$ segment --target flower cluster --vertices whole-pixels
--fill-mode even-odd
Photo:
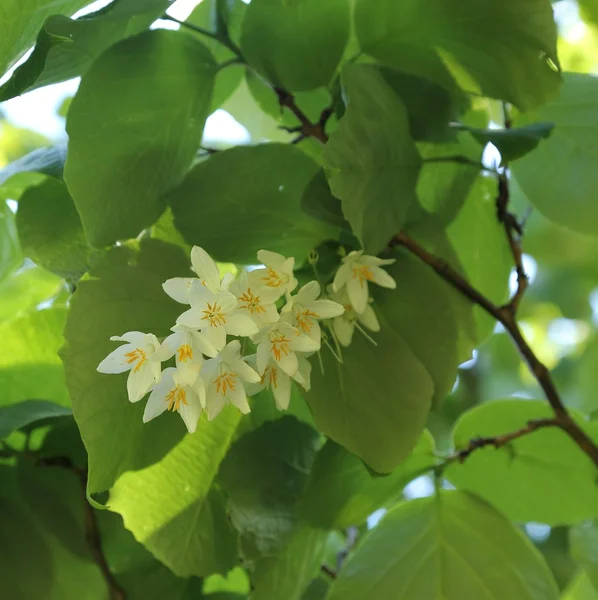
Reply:
[[[271,390],[279,411],[289,407],[292,379],[309,391],[311,370],[310,356],[320,350],[323,337],[319,321],[328,320],[333,338],[345,347],[349,345],[358,321],[372,331],[379,331],[379,324],[369,298],[368,281],[390,288],[397,287],[394,281],[380,266],[394,262],[353,252],[345,258],[328,290],[330,298],[320,298],[321,288],[317,281],[309,282],[293,294],[299,283],[294,275],[295,260],[267,250],[259,251],[257,257],[264,267],[248,272],[243,270],[237,278],[227,275],[221,277],[218,267],[205,250],[196,246],[191,251],[191,264],[196,277],[170,279],[163,284],[164,291],[177,302],[188,306],[177,319],[170,335],[161,341],[152,333],[130,332],[110,339],[126,343],[108,355],[98,366],[98,372],[114,374],[129,371],[127,386],[129,401],[137,402],[150,392],[143,417],[144,423],[169,410],[180,414],[189,432],[195,431],[201,412],[205,409],[209,420],[215,419],[226,403],[234,405],[244,414],[250,411],[247,397],[267,388]],[[243,355],[248,339],[256,349],[254,355]],[[173,359],[175,365],[163,368],[162,363]]]

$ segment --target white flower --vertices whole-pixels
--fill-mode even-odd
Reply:
[[[186,365],[197,364],[201,367],[203,360],[202,354],[212,357],[216,356],[218,352],[205,335],[199,332],[194,329],[181,324],[178,324],[171,328],[174,333],[167,337],[163,341],[158,355],[161,361],[166,361],[175,355],[177,368]]]
[[[373,256],[363,255],[363,251],[353,251],[347,256],[343,258],[343,263],[339,268],[334,278],[333,289],[338,292],[346,285],[351,303],[357,313],[363,313],[367,307],[369,298],[368,283],[370,281],[384,287],[392,289],[396,288],[396,281],[379,267],[395,263],[395,259],[381,259]]]
[[[290,403],[291,391],[291,377],[280,368],[274,361],[270,361],[266,367],[262,375],[259,383],[251,384],[247,384],[247,393],[252,396],[267,388],[272,391],[278,410],[283,411],[288,409]],[[310,387],[311,364],[305,357],[298,355],[298,369],[292,379],[296,381],[308,392]],[[247,358],[250,363],[256,363],[256,356]]]
[[[115,374],[130,371],[127,382],[128,397],[131,402],[137,402],[146,394],[154,383],[160,380],[161,367],[159,357],[156,353],[161,346],[155,335],[135,331],[126,333],[121,336],[112,336],[110,341],[122,341],[127,343],[112,352],[98,365],[97,369],[100,373]]]
[[[279,254],[265,250],[260,250],[257,254],[258,260],[267,268],[252,270],[249,275],[249,283],[258,288],[264,286],[272,289],[279,293],[277,298],[281,297],[285,293],[293,291],[298,283],[293,273],[295,258],[286,258]]]
[[[369,303],[362,313],[357,313],[351,304],[346,287],[339,292],[333,293],[330,286],[331,297],[338,302],[344,304],[345,312],[332,320],[332,328],[339,343],[343,346],[348,347],[352,340],[357,321],[372,332],[376,332],[380,331],[380,325],[374,309]]]
[[[216,358],[207,360],[204,364],[201,374],[207,384],[206,399],[206,408],[209,420],[213,420],[220,412],[226,403],[236,406],[244,415],[251,411],[247,401],[247,396],[243,382],[256,383],[260,381],[260,376],[246,363],[242,359],[240,355],[241,345],[238,340],[233,340],[225,346]]]
[[[222,292],[214,293],[198,282],[193,282],[188,293],[191,308],[185,312],[177,319],[177,323],[193,329],[199,329],[216,350],[220,351],[226,345],[226,335],[251,336],[258,332],[258,328],[250,317],[235,310],[237,306],[237,300],[230,292]]]
[[[284,372],[291,377],[295,376],[299,368],[298,358],[295,352],[314,352],[320,348],[320,343],[303,334],[295,327],[284,321],[280,321],[262,330],[254,339],[257,344],[257,365],[259,373],[263,373],[271,360]]]
[[[231,283],[229,290],[238,300],[237,311],[250,317],[260,329],[267,325],[275,322],[280,318],[275,303],[280,295],[276,289],[265,287],[267,286],[251,285],[246,271],[242,271],[237,280]]]
[[[295,296],[287,295],[287,302],[282,311],[284,313],[290,313],[292,316],[291,324],[295,326],[303,333],[307,335],[319,344],[321,339],[321,332],[318,320],[333,318],[343,314],[344,310],[344,306],[331,300],[323,299],[317,299],[321,291],[319,283],[312,281],[301,288]]]
[[[191,257],[192,269],[196,274],[198,278],[173,278],[168,280],[163,284],[163,288],[166,293],[177,302],[184,304],[190,304],[188,297],[188,293],[193,282],[199,282],[214,293],[226,290],[230,278],[227,276],[221,279],[219,270],[217,265],[207,252],[200,247],[194,246],[191,252]]]
[[[196,429],[197,423],[205,403],[205,389],[203,380],[198,373],[198,369],[187,369],[168,368],[163,371],[161,381],[154,387],[146,405],[143,417],[144,424],[168,410],[178,412],[182,418],[189,432],[193,433]]]

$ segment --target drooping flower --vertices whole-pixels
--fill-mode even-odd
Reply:
[[[298,370],[292,378],[279,367],[277,363],[272,360],[270,361],[261,375],[261,379],[259,383],[251,384],[247,384],[247,391],[248,395],[252,396],[265,389],[271,390],[278,410],[283,411],[288,409],[290,403],[291,393],[291,379],[293,379],[303,387],[308,392],[310,388],[311,363],[304,357],[297,354],[298,362]],[[248,357],[249,364],[256,364],[257,359],[256,356]]]
[[[193,246],[191,253],[192,270],[196,273],[197,278],[173,278],[168,280],[163,284],[163,288],[166,293],[177,302],[184,304],[190,304],[188,294],[192,284],[198,281],[214,293],[225,291],[229,281],[229,277],[221,278],[218,266],[205,250],[198,246]]]
[[[181,324],[177,324],[171,328],[172,334],[163,340],[160,350],[158,354],[161,361],[165,361],[175,356],[176,363],[177,367],[181,367],[196,364],[200,367],[203,361],[203,354],[210,357],[215,357],[218,351],[208,339],[205,335],[194,329]]]
[[[393,264],[396,259],[382,259],[372,256],[364,255],[362,251],[354,251],[342,259],[343,263],[336,272],[333,284],[334,291],[339,291],[346,285],[351,304],[357,313],[363,313],[367,307],[369,295],[368,282],[372,282],[383,287],[392,289],[396,288],[396,282],[387,272],[380,268],[381,266]]]
[[[229,290],[238,300],[237,311],[250,317],[260,329],[269,324],[276,322],[280,318],[275,303],[279,296],[278,290],[262,285],[254,284],[250,284],[248,275],[246,271],[242,271],[237,280],[231,283]]]
[[[222,292],[214,293],[198,282],[193,282],[188,292],[191,308],[178,317],[177,323],[186,327],[200,330],[216,350],[220,351],[226,345],[226,334],[238,336],[252,336],[258,332],[258,328],[254,322],[248,315],[235,311],[238,303],[236,298],[229,292]]]
[[[300,289],[295,296],[287,295],[287,302],[281,311],[285,314],[291,314],[291,324],[295,326],[303,333],[311,338],[319,344],[321,339],[321,330],[317,321],[337,317],[343,314],[344,310],[343,305],[331,300],[325,299],[318,299],[321,289],[318,282],[312,281],[307,284]]]
[[[264,286],[276,291],[279,299],[285,293],[293,291],[298,283],[293,273],[295,261],[294,257],[286,258],[280,254],[261,249],[257,254],[258,260],[266,267],[251,271],[249,275],[249,283],[258,288]]]
[[[97,367],[98,372],[108,374],[116,374],[130,371],[127,382],[128,397],[131,402],[137,402],[146,394],[154,383],[160,380],[161,368],[158,352],[160,344],[155,335],[135,331],[126,333],[121,336],[111,336],[111,341],[127,342],[109,354]]]
[[[369,302],[362,313],[357,313],[351,304],[348,293],[347,288],[342,288],[340,292],[333,292],[330,285],[329,290],[331,297],[337,302],[343,304],[345,311],[343,314],[333,319],[332,324],[333,331],[339,343],[343,346],[348,347],[351,342],[357,322],[373,332],[380,332],[380,324],[373,308]]]
[[[225,404],[231,404],[235,406],[244,414],[250,412],[244,383],[256,383],[260,381],[260,376],[241,357],[241,343],[237,340],[233,340],[226,345],[216,358],[206,360],[201,373],[206,383],[206,408],[209,420],[213,420],[221,411]]]
[[[189,432],[195,432],[200,415],[205,403],[205,386],[198,369],[182,368],[168,368],[163,371],[161,381],[154,387],[146,405],[142,421],[145,423],[155,418],[167,410],[179,412]]]
[[[296,352],[316,352],[320,347],[320,343],[305,335],[296,327],[285,321],[280,321],[261,330],[254,340],[257,344],[257,365],[259,374],[264,372],[271,360],[284,372],[293,378],[300,367]]]

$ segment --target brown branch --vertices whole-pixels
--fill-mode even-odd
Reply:
[[[301,124],[297,131],[301,133],[303,137],[312,137],[318,140],[324,144],[328,141],[328,136],[325,131],[325,126],[329,118],[332,113],[332,109],[325,109],[322,114],[318,123],[312,123],[301,109],[297,105],[293,95],[287,91],[281,88],[275,87],[274,90],[278,97],[280,105],[289,109]]]
[[[332,579],[336,579],[337,577],[337,572],[335,571],[327,565],[322,563],[321,568],[321,572],[323,573]]]
[[[95,512],[88,500],[86,495],[87,483],[87,470],[76,466],[69,457],[60,457],[41,458],[37,458],[36,462],[36,466],[50,467],[57,467],[65,469],[76,475],[80,482],[83,502],[85,538],[93,558],[100,570],[110,593],[111,600],[126,600],[126,593],[120,586],[111,572],[102,549],[102,543]]]
[[[500,307],[496,305],[483,295],[443,259],[429,252],[404,233],[399,233],[391,240],[390,247],[401,246],[405,248],[429,266],[448,283],[459,291],[472,302],[482,308],[504,326],[505,330],[509,333],[523,358],[543,391],[555,414],[556,425],[570,436],[573,440],[598,467],[598,447],[571,417],[562,401],[551,377],[549,370],[537,357],[523,336],[515,318],[513,311],[508,307]]]

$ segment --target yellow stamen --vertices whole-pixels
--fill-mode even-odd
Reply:
[[[165,400],[168,403],[167,410],[172,411],[179,411],[181,404],[186,405],[188,404],[186,400],[186,392],[181,386],[177,385],[176,387],[172,389],[166,397]]]
[[[275,287],[273,288],[279,287],[284,284],[283,278],[275,271],[271,268],[267,268],[266,274],[262,279],[268,287]]]
[[[222,396],[226,396],[228,390],[235,391],[235,386],[236,374],[229,372],[224,372],[213,381],[216,386],[216,392]]]
[[[363,285],[367,281],[373,281],[374,276],[370,268],[364,264],[360,266],[355,266],[352,268],[353,274],[353,278],[358,278],[361,285]]]
[[[147,360],[147,355],[145,351],[138,348],[133,351],[126,353],[125,356],[127,359],[126,364],[132,364],[138,361],[134,368],[133,367],[133,372],[138,372],[142,366]]]
[[[202,311],[204,313],[204,317],[202,317],[202,320],[207,320],[211,327],[215,327],[223,325],[226,323],[226,318],[220,306],[215,302],[212,306],[209,302],[207,305],[207,309]]]
[[[313,326],[312,320],[319,318],[318,314],[307,309],[300,313],[296,317],[297,325],[301,331],[305,333],[309,333]]]
[[[265,370],[261,378],[261,384],[263,385],[267,379],[267,384],[268,388],[272,387],[277,388],[277,368],[268,366]]]
[[[182,344],[178,349],[178,362],[185,362],[193,359],[193,352],[192,347],[188,344]]]
[[[251,315],[258,314],[262,314],[266,312],[264,307],[262,305],[260,297],[253,294],[250,288],[248,288],[245,293],[238,298],[239,302],[244,304],[243,306],[241,303],[240,307],[248,310]]]
[[[281,360],[282,354],[288,356],[291,352],[289,344],[292,343],[290,339],[286,338],[284,334],[280,334],[279,336],[273,337],[270,338],[271,344],[271,352],[276,360]]]

